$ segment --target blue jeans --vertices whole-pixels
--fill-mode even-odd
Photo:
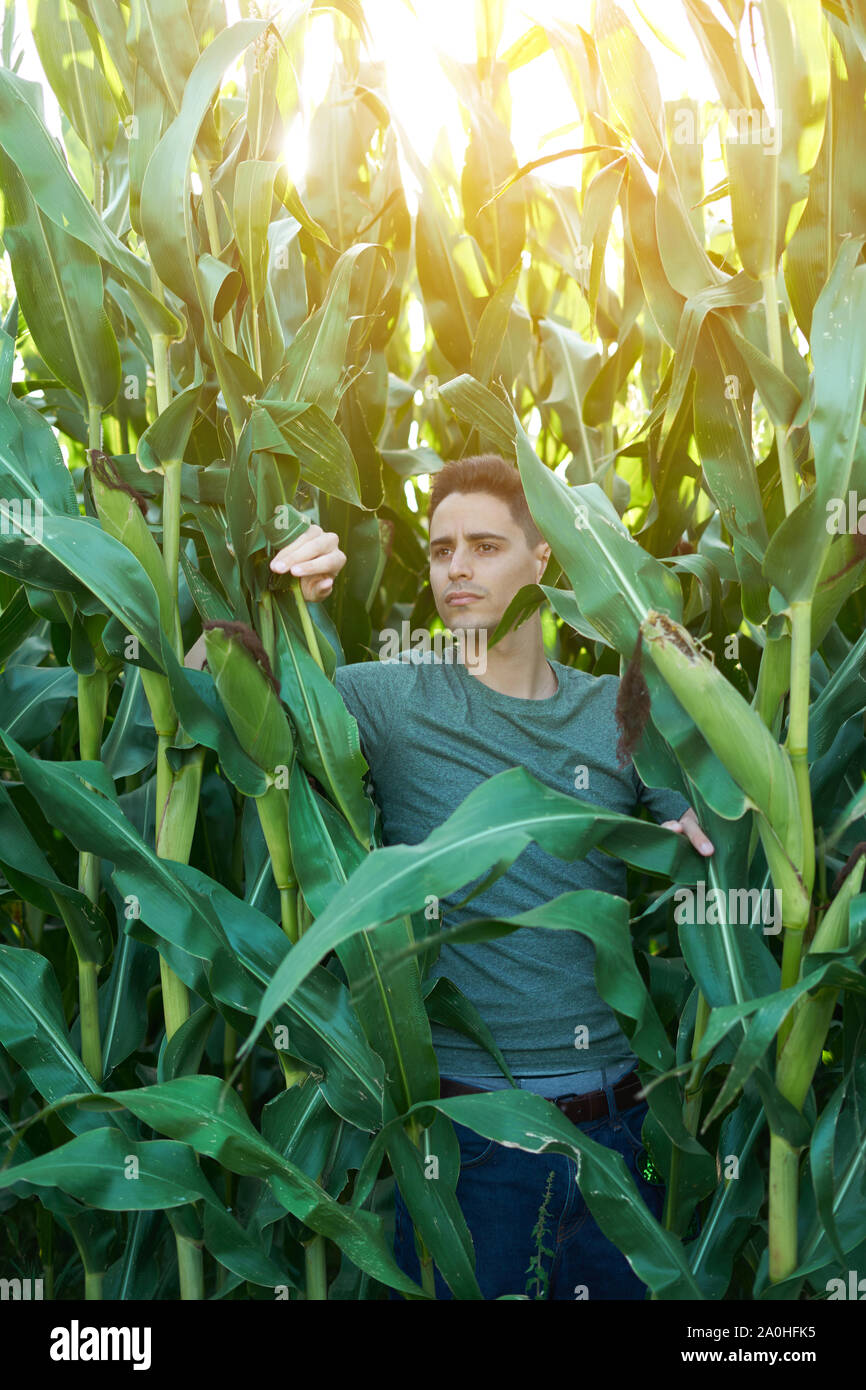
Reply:
[[[577,1162],[564,1154],[531,1152],[498,1144],[455,1122],[462,1162],[456,1192],[476,1250],[476,1275],[484,1300],[494,1300],[504,1294],[525,1294],[556,1300],[597,1299],[644,1300],[647,1290],[619,1250],[602,1234],[576,1183]],[[577,1126],[587,1136],[622,1155],[643,1201],[655,1217],[661,1219],[666,1188],[644,1181],[637,1163],[644,1150],[640,1132],[649,1108],[645,1100],[615,1113]],[[420,1271],[411,1219],[399,1189],[395,1187],[395,1259],[401,1269],[420,1284]],[[531,1280],[530,1263],[538,1253],[534,1232],[550,1172],[553,1177],[543,1242],[554,1254],[540,1256],[548,1278],[546,1292]],[[454,1297],[436,1268],[435,1277],[436,1297],[447,1300]],[[391,1289],[388,1298],[402,1301],[402,1296]]]

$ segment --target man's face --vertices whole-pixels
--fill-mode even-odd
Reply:
[[[516,592],[524,585],[539,582],[551,552],[545,541],[530,549],[523,530],[514,519],[507,503],[494,495],[482,492],[452,492],[435,509],[430,529],[430,579],[437,611],[445,626],[451,630],[483,628],[492,632]]]

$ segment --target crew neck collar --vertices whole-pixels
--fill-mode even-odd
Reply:
[[[536,711],[549,708],[561,701],[564,686],[563,673],[564,667],[559,663],[547,657],[548,663],[553,670],[557,680],[557,688],[550,696],[541,698],[522,697],[512,696],[486,685],[468,671],[463,662],[453,663],[459,672],[461,681],[471,687],[480,687],[483,691],[483,697],[487,703],[498,705],[503,708],[530,708]]]

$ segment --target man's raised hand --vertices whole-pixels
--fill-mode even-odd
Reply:
[[[288,573],[300,579],[301,591],[306,602],[317,602],[323,600],[331,592],[334,580],[346,563],[347,557],[339,547],[339,538],[336,532],[325,532],[318,524],[312,524],[303,534],[277,552],[270,562],[270,568],[277,573]]]

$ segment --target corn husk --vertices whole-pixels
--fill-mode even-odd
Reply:
[[[290,768],[293,754],[293,739],[288,720],[277,695],[267,676],[242,642],[219,628],[209,628],[204,632],[208,666],[213,676],[222,703],[239,742],[249,756],[273,779],[279,768]]]
[[[698,647],[688,630],[665,615],[651,609],[641,626],[644,646],[654,663],[721,762],[757,810],[761,812],[780,847],[796,871],[803,862],[803,841],[796,784],[789,754],[777,742],[757,713]]]

